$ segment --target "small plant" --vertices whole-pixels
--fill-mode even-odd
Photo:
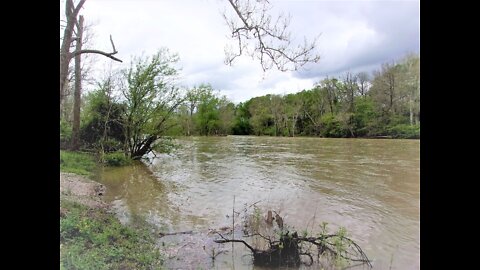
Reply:
[[[106,165],[111,166],[123,166],[131,164],[131,160],[122,152],[115,152],[111,153],[107,153],[103,156],[104,162]]]

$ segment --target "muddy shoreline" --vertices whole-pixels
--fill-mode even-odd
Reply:
[[[103,194],[105,194],[106,190],[105,186],[101,184],[82,176],[72,173],[68,173],[60,172],[60,200],[64,199],[67,200],[79,203],[86,206],[94,208],[101,208],[106,209],[110,206],[102,199]]]

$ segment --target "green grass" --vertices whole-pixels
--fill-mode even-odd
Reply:
[[[152,233],[147,226],[132,228],[121,224],[115,216],[101,209],[90,209],[84,206],[68,201],[61,201],[62,208],[66,209],[66,214],[60,218],[60,269],[162,269],[162,258],[158,250],[155,246],[155,240]]]
[[[108,166],[112,166],[116,167],[123,166],[131,164],[132,160],[125,156],[126,155],[122,152],[111,152],[113,153],[108,153],[104,155],[105,164]]]
[[[60,171],[65,172],[75,173],[81,175],[87,176],[91,176],[97,166],[97,164],[94,156],[90,154],[85,153],[60,150]]]

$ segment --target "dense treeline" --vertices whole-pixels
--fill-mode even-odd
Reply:
[[[224,97],[218,97],[210,85],[201,85],[190,90],[186,101],[179,109],[175,115],[179,124],[175,129],[170,131],[171,135],[219,135],[226,134],[249,135],[290,136],[353,137],[371,137],[420,138],[420,98],[419,75],[419,56],[413,54],[407,56],[398,63],[384,63],[380,70],[375,72],[371,76],[363,71],[357,74],[347,73],[342,78],[327,78],[319,82],[311,89],[288,95],[267,95],[253,98],[236,106]]]
[[[80,140],[84,148],[96,149],[102,152],[122,151],[131,158],[138,159],[154,149],[161,149],[169,146],[166,136],[186,135],[204,135],[209,136],[233,134],[240,135],[347,137],[373,137],[420,138],[420,110],[419,55],[410,54],[397,63],[386,63],[377,71],[370,75],[364,72],[355,74],[347,73],[339,78],[324,78],[311,89],[292,94],[282,95],[268,95],[252,98],[236,105],[221,95],[208,84],[202,84],[191,89],[183,89],[176,86],[177,71],[174,66],[179,57],[163,49],[151,57],[135,58],[129,69],[108,74],[98,85],[97,89],[84,96],[83,100],[80,135]],[[71,121],[68,111],[63,111],[61,121],[61,141],[67,144],[70,139]],[[67,97],[64,108],[72,108]]]

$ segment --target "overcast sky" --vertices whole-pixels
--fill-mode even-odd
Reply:
[[[253,60],[248,56],[237,59],[233,66],[224,65],[224,47],[229,41],[229,30],[221,15],[224,10],[231,11],[227,0],[87,0],[80,14],[84,15],[87,24],[93,23],[94,38],[92,48],[100,49],[110,52],[109,34],[112,35],[118,52],[116,56],[125,62],[122,64],[101,56],[95,57],[97,73],[101,71],[110,62],[114,68],[128,67],[132,56],[151,55],[163,46],[179,54],[182,79],[181,84],[188,87],[205,83],[209,83],[235,103],[245,101],[253,97],[268,94],[285,94],[312,88],[313,84],[328,76],[340,77],[347,72],[372,71],[379,68],[382,63],[398,59],[410,52],[419,53],[420,41],[420,27],[419,0],[269,0],[274,7],[273,13],[282,11],[291,15],[290,30],[295,41],[302,42],[304,36],[311,40],[317,35],[321,34],[317,44],[321,59],[319,63],[311,65],[305,70],[294,72],[285,72],[271,71],[264,74],[258,61]],[[64,14],[64,0],[60,6],[60,13]]]

